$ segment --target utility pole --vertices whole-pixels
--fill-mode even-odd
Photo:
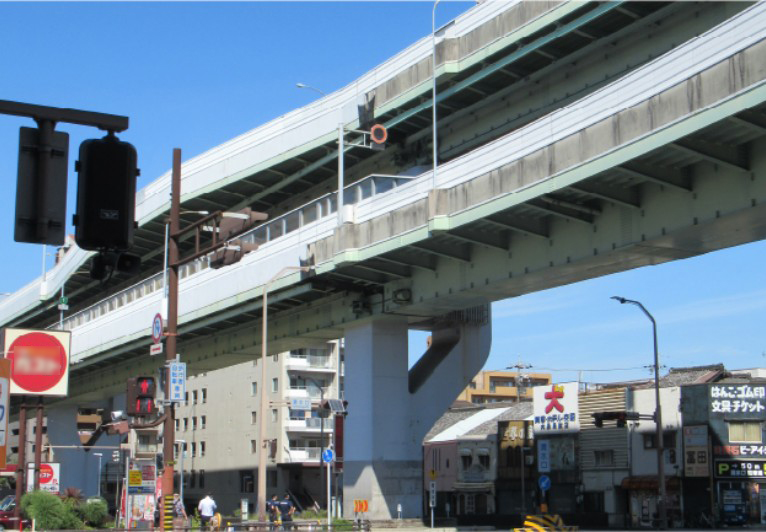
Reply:
[[[168,397],[168,387],[171,379],[170,370],[170,365],[175,359],[177,351],[178,290],[179,251],[178,236],[180,225],[181,149],[175,148],[173,152],[173,157],[171,181],[171,203],[169,223],[168,262],[168,306],[166,358],[165,397]],[[165,418],[163,426],[163,461],[162,496],[172,498],[174,478],[175,405],[165,402]],[[161,510],[160,515],[164,521],[165,513]],[[164,522],[160,526],[164,527]]]
[[[523,370],[532,368],[532,365],[528,364],[523,364],[522,360],[520,355],[518,361],[515,365],[508,366],[507,369],[516,369],[518,374],[516,379],[517,399],[517,403],[520,403],[521,399],[521,383],[529,377],[523,374]],[[526,394],[526,388],[524,388],[525,392]]]

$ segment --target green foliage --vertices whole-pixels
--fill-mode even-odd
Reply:
[[[65,521],[71,512],[58,496],[47,492],[39,491],[34,491],[23,496],[21,500],[21,509],[25,516],[30,519],[35,519],[37,528],[42,529],[62,529]]]
[[[108,507],[106,501],[102,498],[95,499],[90,499],[79,507],[81,517],[88,525],[96,527],[102,527],[108,516]]]

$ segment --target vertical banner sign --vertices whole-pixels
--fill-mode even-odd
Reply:
[[[550,440],[543,440],[537,439],[538,457],[538,472],[543,473],[549,473],[551,470],[551,465],[550,444]]]
[[[683,428],[684,444],[684,473],[686,477],[708,477],[710,469],[710,458],[708,455],[708,433],[706,424],[698,426],[687,426]]]
[[[6,463],[7,443],[9,403],[10,371],[10,361],[6,359],[0,359],[0,468],[6,468]]]
[[[168,400],[171,402],[183,402],[185,398],[186,388],[186,363],[182,362],[172,362],[170,365],[170,378]]]
[[[27,330],[23,329],[5,328],[4,355],[11,362],[10,377],[10,394],[15,395],[30,395],[64,397],[68,394],[69,361],[71,334],[67,331]]]

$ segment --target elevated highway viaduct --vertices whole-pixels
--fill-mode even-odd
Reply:
[[[236,265],[212,271],[202,259],[182,271],[180,306],[180,353],[194,373],[259,357],[263,284],[285,266],[312,265],[310,274],[286,274],[273,284],[269,294],[269,352],[278,352],[321,339],[346,338],[346,397],[352,406],[347,420],[344,490],[346,509],[354,498],[370,499],[374,518],[392,517],[401,502],[406,517],[422,514],[420,446],[425,432],[485,362],[491,344],[490,302],[615,272],[685,258],[766,237],[766,112],[766,5],[740,3],[604,3],[484,3],[440,30],[436,56],[439,161],[435,171],[431,159],[430,35],[346,87],[183,164],[183,208],[189,211],[251,207],[269,212],[272,218],[247,236],[262,245]],[[64,325],[74,333],[71,395],[56,405],[64,420],[77,404],[113,399],[123,389],[126,377],[156,369],[158,362],[148,357],[149,323],[163,302],[161,266],[169,178],[166,174],[140,192],[137,202],[140,223],[137,248],[145,262],[140,276],[118,275],[106,286],[91,282],[84,272],[91,255],[75,248],[69,251],[44,281],[37,280],[0,304],[3,325],[42,327],[55,323],[55,297],[64,284],[73,308]],[[389,128],[391,140],[382,152],[346,146],[345,204],[340,225],[337,213],[337,122],[351,130],[360,128],[359,103]],[[433,330],[433,344],[411,371],[407,365],[407,328]],[[50,435],[65,438],[63,422]]]

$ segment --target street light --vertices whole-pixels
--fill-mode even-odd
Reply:
[[[175,440],[175,443],[180,444],[179,450],[180,458],[180,480],[179,487],[180,499],[183,505],[184,487],[184,460],[186,449],[186,440]]]
[[[98,458],[97,481],[97,497],[100,498],[101,486],[101,463],[102,453],[95,453],[92,455]]]
[[[631,304],[639,307],[652,323],[653,331],[654,355],[654,383],[656,404],[655,417],[656,429],[658,472],[659,493],[658,512],[661,529],[666,529],[668,524],[665,504],[666,496],[666,492],[664,468],[663,430],[660,398],[659,381],[659,360],[656,322],[654,318],[640,302],[617,296],[611,298],[623,304]]]
[[[321,90],[307,84],[299,82],[295,84],[297,88],[304,89],[312,90],[320,94],[324,97],[327,97],[326,93]]]
[[[268,293],[270,284],[288,271],[295,271],[308,272],[312,268],[308,266],[286,266],[280,270],[264,284],[262,300],[262,334],[261,367],[260,415],[261,419],[258,428],[258,440],[259,444],[258,455],[258,518],[260,522],[266,520],[266,470],[265,447],[265,417],[267,408],[266,391],[266,365],[268,334],[268,317],[267,313],[268,303]]]

